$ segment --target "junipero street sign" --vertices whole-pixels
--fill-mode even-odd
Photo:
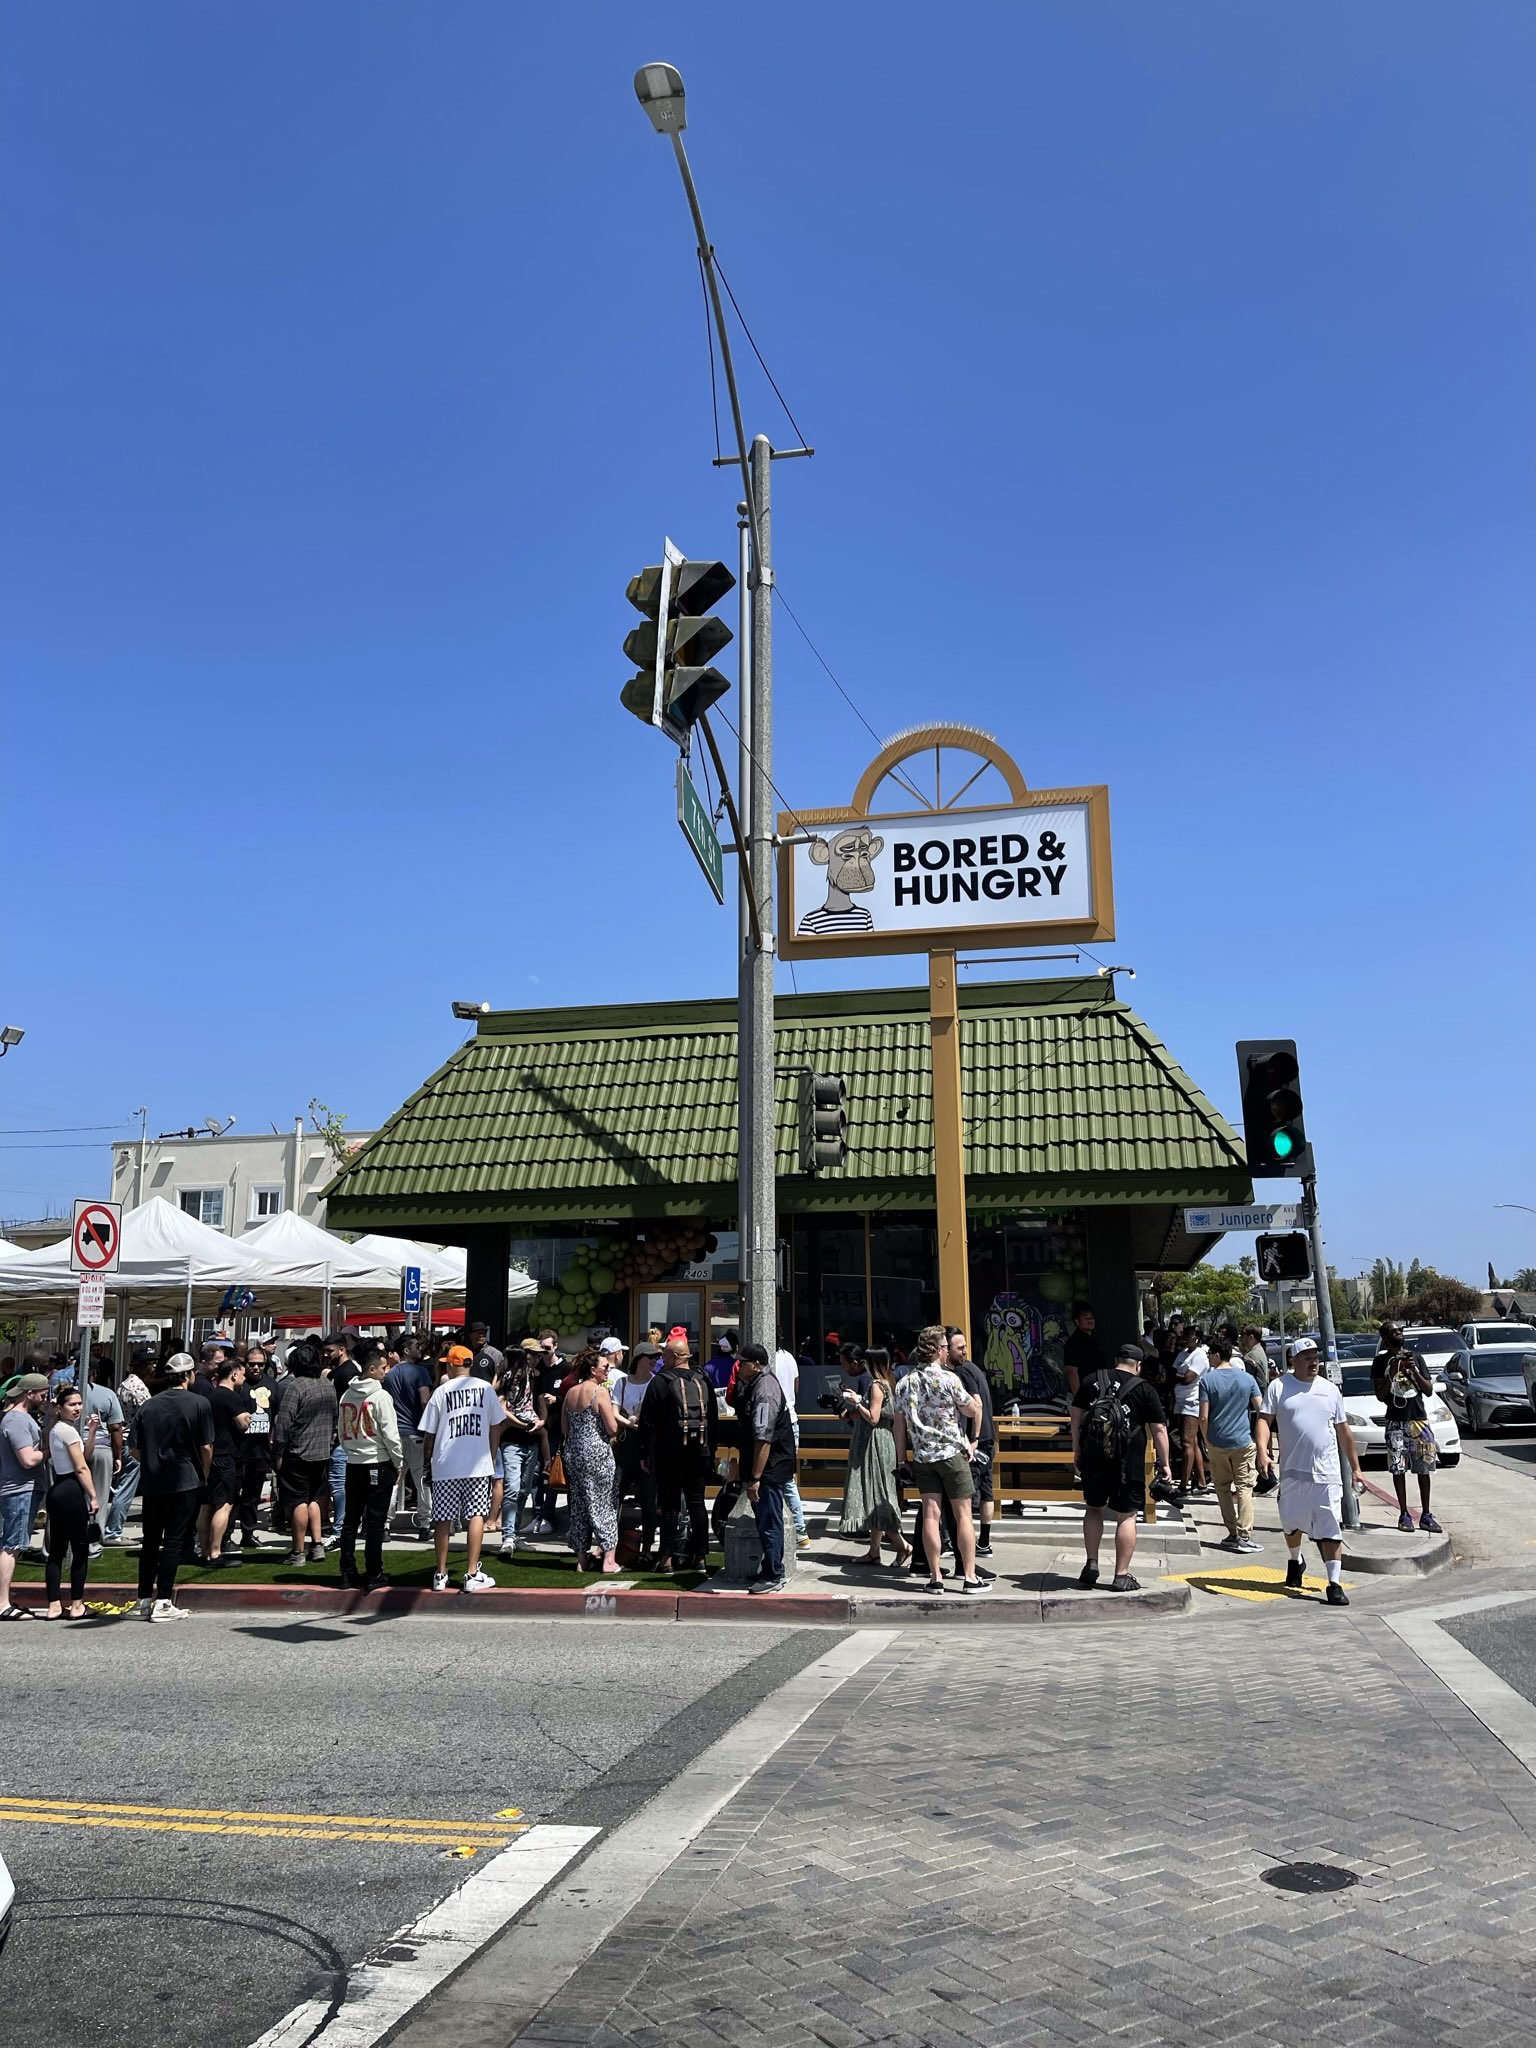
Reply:
[[[707,806],[699,795],[683,760],[680,756],[677,765],[677,815],[683,833],[718,902],[723,904],[725,897],[723,851]]]
[[[910,752],[911,735],[892,743],[869,767],[846,808],[781,813],[781,953],[788,958],[1096,941],[1114,937],[1107,789],[1101,786],[1031,792],[1012,758],[987,735],[962,727],[932,727],[921,753]],[[933,779],[930,808],[874,809],[873,800],[883,784],[930,803],[913,772]],[[1007,801],[963,803],[991,770]],[[950,770],[953,796],[945,802],[943,776],[945,755],[969,757],[971,774]]]

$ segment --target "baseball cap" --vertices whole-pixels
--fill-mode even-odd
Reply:
[[[602,1354],[622,1354],[627,1347],[615,1337],[610,1336],[602,1340],[598,1348]]]
[[[472,1362],[474,1354],[470,1349],[462,1345],[454,1345],[449,1347],[444,1355],[446,1363],[453,1365]]]
[[[16,1378],[10,1383],[9,1392],[17,1395],[38,1392],[46,1392],[50,1384],[47,1375],[39,1373],[26,1373]]]
[[[178,1377],[193,1373],[195,1369],[195,1362],[189,1353],[183,1352],[171,1355],[164,1363],[161,1368],[162,1375],[168,1377]]]
[[[1143,1362],[1144,1355],[1140,1345],[1133,1343],[1127,1343],[1120,1346],[1116,1354],[1117,1361],[1132,1362],[1139,1364]]]
[[[1318,1352],[1318,1346],[1314,1338],[1302,1336],[1292,1341],[1288,1348],[1288,1357],[1293,1360],[1303,1355]]]
[[[659,1349],[653,1342],[643,1341],[634,1346],[632,1356],[635,1361],[643,1359],[656,1359],[661,1355]]]
[[[536,1337],[527,1337],[520,1341],[519,1349],[525,1353],[542,1354],[543,1346]]]

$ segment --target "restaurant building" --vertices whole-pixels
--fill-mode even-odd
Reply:
[[[737,1008],[731,1000],[497,1012],[381,1126],[326,1190],[329,1225],[466,1246],[468,1315],[508,1335],[508,1261],[524,1264],[540,1286],[526,1322],[555,1324],[568,1344],[596,1326],[632,1339],[679,1323],[702,1341],[741,1324],[737,1277]],[[1137,1331],[1139,1274],[1191,1266],[1215,1240],[1184,1230],[1183,1207],[1252,1200],[1241,1141],[1149,1027],[1117,996],[1112,975],[983,983],[959,992],[972,1352],[1027,1406],[1060,1398],[1060,1351],[1074,1297],[1091,1297],[1108,1347]],[[829,1339],[905,1346],[939,1312],[928,989],[898,988],[779,997],[776,1007],[779,1275],[782,1337],[820,1358]],[[845,1081],[849,1154],[841,1170],[809,1176],[798,1167],[798,1074],[807,1067]]]

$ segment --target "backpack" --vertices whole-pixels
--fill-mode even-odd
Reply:
[[[682,1449],[708,1449],[709,1398],[707,1381],[696,1370],[675,1373],[677,1396],[679,1405]]]
[[[1084,1460],[1098,1467],[1119,1467],[1130,1448],[1133,1432],[1130,1412],[1122,1397],[1122,1392],[1113,1373],[1103,1369],[1097,1373],[1095,1395],[1085,1414],[1080,1437],[1081,1450]]]

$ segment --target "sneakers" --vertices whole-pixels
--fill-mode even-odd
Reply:
[[[496,1581],[492,1576],[479,1569],[474,1572],[466,1575],[462,1583],[462,1591],[467,1594],[496,1590]]]
[[[190,1611],[176,1606],[173,1600],[156,1599],[146,1619],[156,1623],[190,1618]]]
[[[1418,1526],[1420,1530],[1432,1533],[1443,1533],[1442,1527],[1432,1512],[1426,1510],[1421,1513]]]
[[[1413,1533],[1415,1526],[1412,1516],[1405,1508],[1399,1515],[1397,1527],[1400,1532]]]
[[[966,1595],[983,1595],[992,1591],[993,1583],[992,1579],[985,1577],[979,1577],[975,1579],[966,1579],[962,1581],[961,1592]]]
[[[929,1578],[923,1590],[930,1595],[943,1595],[947,1589],[942,1578]]]
[[[1300,1557],[1291,1557],[1287,1564],[1285,1585],[1287,1590],[1302,1590],[1304,1585],[1304,1563]]]
[[[1250,1535],[1236,1538],[1236,1549],[1243,1554],[1254,1554],[1261,1553],[1263,1549],[1263,1544]]]
[[[1325,1598],[1327,1604],[1338,1606],[1350,1604],[1348,1596],[1341,1585],[1336,1582],[1331,1581],[1327,1584]]]
[[[1080,1572],[1077,1583],[1080,1588],[1086,1590],[1095,1588],[1098,1584],[1100,1576],[1100,1570],[1096,1564],[1086,1563]]]
[[[391,1586],[392,1581],[388,1575],[381,1572],[365,1579],[362,1584],[362,1591],[371,1592],[387,1589]]]
[[[748,1586],[748,1591],[751,1595],[784,1593],[786,1587],[786,1580],[781,1574],[770,1577],[755,1579]]]
[[[553,1524],[547,1520],[541,1519],[534,1522],[526,1532],[530,1537],[543,1538],[553,1536],[555,1532]]]
[[[502,1539],[497,1553],[500,1560],[509,1562],[514,1559],[516,1551],[516,1539],[513,1535]]]
[[[305,1565],[308,1560],[304,1550],[300,1549],[290,1550],[282,1561],[293,1568]]]
[[[1116,1593],[1138,1592],[1142,1589],[1141,1584],[1132,1574],[1116,1574],[1111,1582],[1109,1590]]]
[[[992,1542],[988,1541],[978,1541],[975,1546],[975,1556],[985,1558],[989,1558],[993,1555]]]
[[[87,1554],[89,1559],[94,1560],[100,1558],[103,1552],[103,1545],[100,1541],[89,1545]]]
[[[308,1562],[324,1562],[327,1554],[328,1545],[324,1542],[311,1542],[308,1546]]]
[[[432,1582],[432,1591],[437,1592],[445,1592],[449,1590],[450,1582],[448,1571],[434,1571]]]
[[[799,1532],[796,1538],[796,1546],[798,1550],[806,1550],[812,1547],[812,1540],[807,1532]]]
[[[1230,1534],[1220,1540],[1216,1547],[1236,1553],[1241,1551],[1243,1546],[1240,1537]]]
[[[136,1601],[133,1608],[134,1618],[148,1622],[152,1620],[155,1603],[154,1598],[144,1598]]]

